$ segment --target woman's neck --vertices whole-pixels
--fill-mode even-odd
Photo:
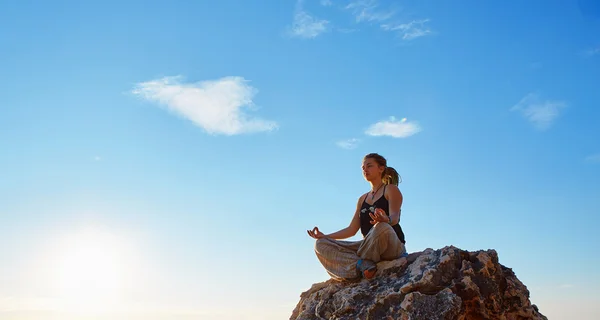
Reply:
[[[371,186],[371,192],[374,193],[378,191],[381,187],[383,184],[383,182],[373,183],[375,182],[370,182]]]

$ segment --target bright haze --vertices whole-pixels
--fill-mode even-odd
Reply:
[[[372,152],[381,153],[403,178],[399,187],[404,196],[401,221],[409,252],[452,245],[467,250],[493,249],[528,287],[532,300],[549,319],[600,319],[600,232],[600,7],[597,1],[349,1],[329,0],[279,1],[4,1],[0,2],[0,260],[0,320],[150,319],[155,320],[221,319],[279,320],[289,318],[302,292],[329,277],[314,255],[314,242],[305,231],[316,226],[326,234],[348,226],[359,196],[371,189],[361,176],[361,157]]]

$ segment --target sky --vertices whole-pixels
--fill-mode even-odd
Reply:
[[[600,5],[593,1],[464,1],[460,2],[359,0],[249,1],[0,1],[0,149],[0,258],[0,318],[8,320],[89,319],[267,319],[288,319],[304,291],[329,277],[314,255],[314,242],[305,231],[316,226],[326,234],[346,227],[352,218],[358,197],[371,189],[359,170],[364,154],[378,152],[401,174],[403,201],[401,221],[409,253],[452,245],[465,250],[497,250],[501,264],[511,268],[530,291],[530,298],[549,319],[597,319],[600,314],[599,232],[600,182]]]

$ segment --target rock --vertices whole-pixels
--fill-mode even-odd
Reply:
[[[338,319],[393,320],[430,320],[438,319],[451,320],[487,319],[510,320],[547,320],[529,300],[529,292],[526,287],[515,275],[512,270],[500,264],[495,250],[470,252],[450,246],[437,250],[427,249],[422,252],[411,253],[408,257],[378,263],[378,271],[376,277],[370,280],[363,279],[341,282],[330,280],[315,284],[307,291],[302,293],[299,301],[289,320]]]

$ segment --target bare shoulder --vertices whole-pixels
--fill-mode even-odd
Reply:
[[[397,185],[393,184],[388,184],[386,187],[386,191],[399,192],[400,192],[399,187]]]
[[[358,199],[358,201],[357,201],[359,206],[361,205],[368,193],[364,193],[366,194],[362,194]]]
[[[386,194],[385,194],[388,198],[391,194],[391,196],[398,196],[398,195],[402,196],[401,192],[398,186],[393,184],[390,184],[386,186]]]

